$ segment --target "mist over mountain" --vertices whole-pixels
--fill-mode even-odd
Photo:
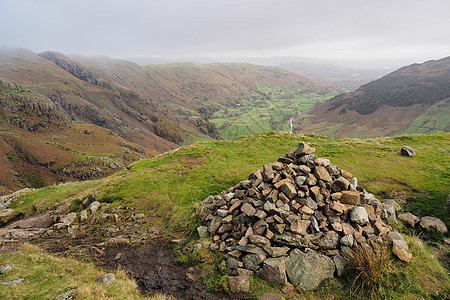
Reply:
[[[339,137],[349,136],[358,137],[367,137],[384,136],[402,133],[430,133],[438,131],[450,131],[449,115],[450,109],[450,56],[437,60],[433,60],[420,64],[414,64],[403,67],[379,79],[363,85],[354,92],[341,94],[317,106],[311,111],[304,114],[296,121],[298,125],[297,130],[301,131],[321,133]]]

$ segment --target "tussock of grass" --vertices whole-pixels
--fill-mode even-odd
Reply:
[[[355,291],[370,298],[375,298],[380,284],[383,284],[383,277],[384,277],[388,267],[389,257],[389,253],[386,245],[378,245],[378,247],[373,248],[367,244],[364,244],[356,246],[347,253],[343,253],[349,265],[349,269],[351,269],[354,277],[352,280],[352,285]]]

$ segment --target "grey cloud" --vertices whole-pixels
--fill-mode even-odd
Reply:
[[[4,46],[16,46],[28,48],[35,51],[54,50],[67,53],[100,54],[115,56],[150,56],[173,57],[203,55],[255,55],[331,56],[347,56],[356,54],[360,58],[390,55],[388,49],[394,49],[399,56],[404,48],[405,55],[426,55],[425,49],[429,49],[429,56],[446,55],[450,45],[450,17],[450,0],[382,0],[372,1],[350,0],[320,0],[316,1],[292,0],[156,0],[150,1],[126,0],[83,0],[79,1],[59,0],[1,0],[0,5],[0,27],[8,29],[3,31],[1,42]],[[314,51],[314,46],[322,48]]]

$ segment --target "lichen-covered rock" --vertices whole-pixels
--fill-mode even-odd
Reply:
[[[412,227],[416,227],[415,226],[420,220],[418,217],[413,214],[409,212],[401,214],[398,215],[398,219],[405,224],[406,224]]]
[[[316,289],[322,281],[328,278],[332,278],[335,270],[335,263],[327,256],[312,252],[305,253],[297,249],[291,251],[289,256],[285,258],[286,270],[289,278],[294,285],[306,291],[311,291]]]
[[[420,222],[420,226],[424,229],[431,231],[435,231],[445,234],[443,233],[447,233],[448,230],[445,224],[439,219],[435,217],[425,216],[427,217],[423,217]]]
[[[267,258],[263,263],[263,265],[258,274],[262,278],[268,281],[284,286],[287,282],[287,281],[284,258]]]

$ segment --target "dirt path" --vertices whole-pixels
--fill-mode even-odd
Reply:
[[[127,271],[136,281],[141,291],[144,295],[160,293],[172,296],[178,299],[208,299],[212,300],[221,299],[233,299],[226,295],[219,295],[206,292],[198,283],[187,277],[188,270],[182,265],[176,262],[172,250],[155,240],[145,244],[134,247],[132,246],[118,246],[106,249],[100,266],[109,269],[115,269],[120,268]]]

